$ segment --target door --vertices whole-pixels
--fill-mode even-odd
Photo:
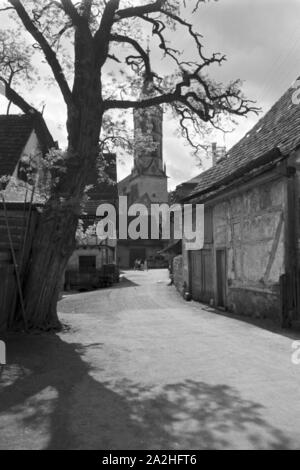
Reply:
[[[217,250],[216,253],[216,265],[217,285],[217,306],[221,307],[225,307],[226,305],[226,251],[227,250],[223,249],[221,250]]]
[[[193,299],[207,303],[214,297],[213,290],[213,265],[212,250],[204,249],[205,250],[193,251],[190,252],[190,282],[192,294]]]
[[[130,257],[129,262],[130,260],[130,266],[128,267],[133,268],[134,266],[134,262],[138,259],[142,260],[143,262],[146,258],[146,249],[144,248],[134,248],[130,249]]]

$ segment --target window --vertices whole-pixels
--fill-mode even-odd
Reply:
[[[96,256],[80,256],[79,259],[79,271],[84,273],[88,272],[92,272],[95,271],[96,267]]]

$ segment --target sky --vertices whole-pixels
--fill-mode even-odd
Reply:
[[[218,133],[210,137],[211,142],[215,141],[228,149],[237,142],[254,126],[257,121],[279,98],[300,74],[300,0],[211,0],[210,2],[201,4],[198,12],[193,18],[194,27],[203,35],[204,52],[208,53],[219,52],[227,56],[227,61],[216,70],[211,71],[212,76],[225,83],[238,78],[243,80],[243,91],[247,98],[254,100],[262,110],[260,117],[253,114],[239,120],[233,132],[229,134]],[[164,126],[164,159],[166,163],[170,190],[174,189],[179,184],[197,175],[202,171],[198,162],[184,142],[175,135],[176,127],[172,119],[165,115]],[[51,132],[62,147],[66,145],[65,123],[66,119],[65,108],[57,88],[47,88],[42,82],[34,90],[34,103],[41,104],[43,101],[46,105],[44,116]],[[130,172],[132,165],[132,158],[127,158],[118,164],[118,178],[122,179]],[[175,40],[183,51],[188,51],[192,45],[190,37],[179,34]],[[0,98],[0,113],[6,113],[6,101]],[[210,165],[210,161],[206,159],[203,163],[204,169]]]

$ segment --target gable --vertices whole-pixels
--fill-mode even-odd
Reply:
[[[12,175],[21,156],[22,152],[26,145],[33,130],[33,126],[32,117],[22,115],[0,116],[0,176],[7,175]]]

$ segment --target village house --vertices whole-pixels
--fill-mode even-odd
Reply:
[[[50,176],[44,158],[51,148],[58,148],[51,135],[41,115],[0,115],[0,177],[1,183],[0,218],[0,331],[7,329],[12,319],[10,315],[15,309],[15,305],[18,300],[19,294],[18,281],[22,285],[23,269],[30,254],[33,239],[40,212],[45,201]],[[96,211],[99,204],[104,202],[117,203],[116,164],[116,155],[105,155],[101,163],[105,176],[103,181],[98,181],[98,175],[92,168],[88,177],[88,186],[87,199],[81,219],[83,239],[78,238],[77,249],[69,260],[68,271],[86,272],[93,267],[100,270],[102,266],[116,263],[116,241],[108,240],[104,243],[99,244],[92,231],[85,231],[96,222]]]
[[[23,202],[27,191],[34,188],[36,202],[44,191],[48,173],[41,161],[50,148],[57,148],[57,144],[53,139],[41,115],[35,114],[31,115],[0,115],[0,176],[3,180],[8,177],[7,183],[5,185],[5,198],[7,202]]]
[[[0,115],[0,172],[1,188],[0,211],[0,331],[6,329],[12,320],[11,315],[14,311],[18,296],[17,278],[22,284],[23,269],[29,256],[35,229],[39,215],[38,209],[40,205],[40,189],[45,180],[45,175],[41,164],[41,160],[48,150],[56,145],[44,121],[40,115]],[[28,172],[28,162],[30,162],[30,172]]]
[[[224,309],[237,314],[271,319],[285,326],[299,321],[299,273],[300,241],[299,218],[300,160],[300,106],[292,103],[293,89],[289,89],[245,137],[228,152],[215,161],[213,167],[199,175],[197,178],[178,187],[179,200],[183,203],[204,204],[205,209],[204,228],[204,249],[188,252],[183,241],[182,254],[174,259],[174,278],[178,289],[183,293],[189,292],[193,299]]]

